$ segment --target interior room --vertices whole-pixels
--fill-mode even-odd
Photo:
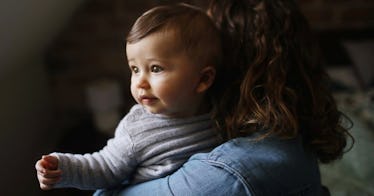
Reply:
[[[187,0],[183,1],[161,0],[79,0],[57,1],[29,0],[1,0],[0,5],[0,135],[0,150],[2,158],[0,170],[0,195],[91,195],[93,191],[83,191],[72,189],[41,191],[37,180],[34,164],[43,155],[54,151],[84,153],[96,151],[105,145],[107,139],[113,136],[116,125],[134,103],[129,90],[129,72],[125,59],[124,39],[130,27],[138,16],[146,10],[154,6],[174,2],[185,2],[206,8],[208,0]],[[321,167],[322,182],[329,188],[332,195],[374,195],[374,157],[372,151],[374,144],[374,1],[368,0],[297,0],[319,42],[326,69],[332,80],[332,89],[340,110],[352,120],[353,124],[350,132],[355,138],[355,145],[341,160]]]

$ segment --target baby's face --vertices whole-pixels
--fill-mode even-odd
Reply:
[[[197,111],[203,96],[197,91],[197,87],[200,81],[200,68],[196,65],[187,56],[183,51],[177,49],[173,36],[168,33],[153,33],[135,43],[127,43],[126,49],[129,66],[132,72],[131,81],[131,92],[136,101],[145,107],[149,112],[174,117],[186,117],[194,115]]]

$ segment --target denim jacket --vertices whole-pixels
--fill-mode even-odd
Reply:
[[[208,196],[212,195],[216,196],[225,195],[254,195],[258,196],[267,195],[324,195],[324,190],[321,184],[318,164],[314,156],[304,150],[300,137],[295,139],[283,140],[272,138],[268,138],[259,141],[255,141],[249,137],[233,139],[217,147],[209,153],[200,153],[193,156],[181,168],[171,175],[163,178],[150,181],[139,184],[110,191],[97,191],[95,195],[132,195],[136,196],[147,195],[157,195],[162,196],[177,195],[196,196],[201,195]]]

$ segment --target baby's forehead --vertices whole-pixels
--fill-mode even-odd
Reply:
[[[184,43],[182,39],[183,39],[182,36],[177,30],[173,29],[172,30],[168,29],[162,29],[157,31],[156,31],[151,34],[146,36],[146,37],[150,36],[154,36],[156,39],[160,39],[162,46],[162,48],[164,48],[171,51],[170,52],[178,53],[176,52],[186,51],[184,50],[187,46]]]
[[[173,27],[168,26],[164,26],[157,29],[153,32],[150,34],[157,34],[161,37],[167,38],[168,40],[173,41],[174,44],[175,42],[175,45],[182,45],[183,34],[182,36],[183,29],[181,27],[177,27],[171,26]]]
[[[169,58],[179,56],[180,58],[183,54],[188,56],[186,52],[185,47],[179,39],[175,34],[171,32],[161,31],[157,31],[152,33],[151,33],[134,42],[127,42],[126,47],[126,52],[129,52],[128,47],[134,48],[133,45],[136,48],[140,49],[138,54],[143,55],[147,55],[143,53],[145,52],[146,53],[150,52],[150,54],[154,55],[161,56],[164,58]]]

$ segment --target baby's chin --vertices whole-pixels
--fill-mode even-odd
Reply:
[[[152,107],[145,105],[142,106],[146,109],[147,112],[155,115],[161,115],[168,116],[165,112],[165,111]]]
[[[144,106],[147,112],[152,114],[155,115],[162,117],[173,118],[184,118],[185,116],[175,113],[171,113],[164,110],[162,110],[150,108],[146,106]]]

